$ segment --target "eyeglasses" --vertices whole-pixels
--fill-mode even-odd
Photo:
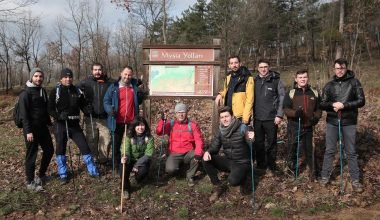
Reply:
[[[340,67],[342,68],[333,68],[336,70],[343,70],[347,68],[344,67]]]

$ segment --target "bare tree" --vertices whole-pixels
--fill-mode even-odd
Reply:
[[[9,36],[7,35],[9,31],[5,25],[6,24],[1,24],[0,27],[0,58],[1,62],[3,62],[5,66],[5,74],[6,74],[5,78],[5,82],[6,94],[8,94],[9,89],[13,88],[12,87],[11,76],[11,40]]]
[[[344,0],[340,0],[340,4],[339,21],[339,32],[343,37],[344,25]],[[336,51],[335,59],[341,58],[342,56],[343,51],[342,46],[342,42],[337,42]]]
[[[37,0],[0,0],[0,23],[3,22],[17,22],[17,18],[16,16],[20,15],[22,11],[22,9],[30,5],[34,4],[39,1]]]

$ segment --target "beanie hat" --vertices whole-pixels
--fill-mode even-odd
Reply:
[[[63,79],[61,78],[67,77],[67,76],[72,78],[73,77],[73,73],[71,69],[67,68],[63,68],[65,69],[62,69],[60,76],[60,79]]]
[[[183,103],[177,103],[175,107],[175,111],[176,113],[179,112],[187,112],[187,105]]]
[[[42,75],[43,76],[44,76],[44,72],[39,68],[36,67],[34,68],[30,71],[30,80],[31,80],[33,76],[36,72],[40,72]]]

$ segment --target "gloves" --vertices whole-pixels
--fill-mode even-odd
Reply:
[[[195,155],[194,158],[195,161],[200,162],[202,160],[202,156],[198,155]]]
[[[299,108],[301,109],[298,109],[295,113],[295,118],[302,118],[304,115],[303,109]]]
[[[88,115],[92,113],[93,109],[91,105],[88,105],[83,108],[83,112]]]
[[[68,120],[68,112],[62,111],[64,112],[61,112],[58,116],[58,120],[62,120],[63,121]]]

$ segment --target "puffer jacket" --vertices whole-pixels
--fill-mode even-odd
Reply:
[[[320,97],[317,91],[312,89],[308,84],[307,87],[304,89],[296,87],[291,90],[285,95],[284,102],[284,112],[287,117],[288,121],[295,122],[298,124],[298,118],[295,118],[295,114],[297,110],[301,107],[303,109],[304,115],[301,120],[303,127],[307,127],[314,126],[318,122],[321,117],[322,113],[319,107],[320,103]],[[289,95],[292,94],[292,97]]]
[[[261,78],[258,74],[254,80],[255,85],[254,104],[255,102],[254,109],[254,115],[255,119],[264,121],[269,120],[274,120],[276,116],[282,118],[284,114],[283,109],[283,102],[285,94],[284,86],[280,78],[280,74],[274,71],[270,70],[268,74],[265,78]]]
[[[204,144],[202,134],[196,122],[190,121],[190,129],[188,119],[184,120],[186,121],[180,122],[176,119],[171,127],[170,120],[166,120],[164,129],[165,134],[169,134],[169,153],[174,153],[183,154],[188,152],[195,149],[195,156],[202,156],[203,154]],[[156,135],[162,135],[163,131],[163,120],[160,120],[156,128]]]
[[[30,133],[37,128],[48,125],[51,125],[51,121],[47,111],[48,102],[48,98],[46,93],[45,88],[34,86],[31,82],[27,81],[25,90],[19,95],[19,106],[20,116],[22,120],[23,124],[23,129],[26,134]]]
[[[240,74],[238,81],[233,89],[232,100],[232,110],[234,115],[238,118],[242,118],[243,121],[248,122],[252,116],[252,112],[254,92],[254,87],[253,78],[250,73],[248,69],[244,66],[239,68]],[[223,98],[224,105],[227,105],[227,100],[228,86],[230,82],[233,73],[229,72],[225,80],[223,89],[219,93]]]
[[[92,106],[93,107],[92,116],[92,117],[97,118],[103,118],[103,119],[107,118],[107,114],[104,109],[103,104],[103,99],[106,92],[108,88],[112,82],[112,79],[111,79],[106,76],[104,76],[98,79],[96,79],[91,75],[85,79],[80,82],[77,86],[79,88],[84,92],[85,97]],[[85,115],[88,116],[90,115]]]
[[[332,78],[334,79],[327,83],[323,90],[322,98],[320,107],[327,112],[327,116],[326,120],[328,124],[338,125],[338,113],[333,110],[333,102],[339,102],[343,103],[344,107],[341,111],[341,125],[353,125],[357,124],[358,108],[365,106],[365,97],[363,89],[361,84],[359,80],[355,78],[354,72],[350,70],[347,70],[346,74],[339,78],[335,76]]]
[[[210,147],[207,151],[212,155],[218,154],[219,150],[223,145],[223,151],[227,158],[237,163],[249,163],[250,159],[249,157],[250,153],[249,151],[249,147],[246,141],[245,134],[247,130],[247,126],[239,121],[235,119],[227,128],[223,133],[220,128],[220,130],[213,139],[212,143]]]
[[[144,156],[152,157],[152,156],[154,152],[154,138],[152,137],[147,138],[149,137],[143,136],[141,142],[135,138],[126,137],[125,144],[125,152],[128,157],[129,158],[134,161],[136,161],[140,158]],[[121,149],[122,154],[124,154],[124,147],[122,144]]]

